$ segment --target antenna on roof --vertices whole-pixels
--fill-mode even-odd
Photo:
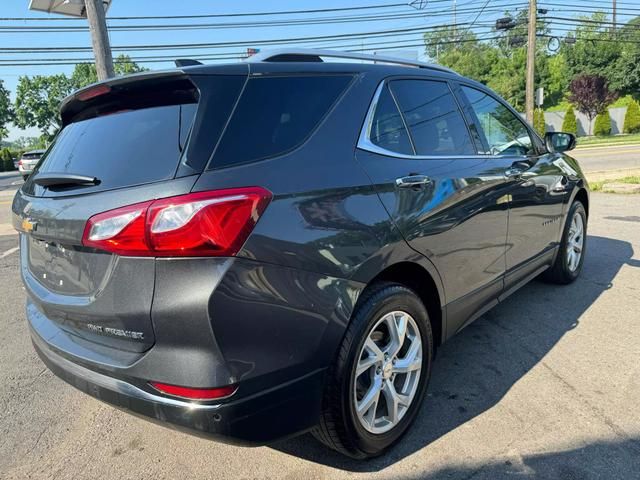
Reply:
[[[190,66],[203,65],[202,63],[196,60],[190,59],[178,59],[174,60],[174,62],[177,68],[180,68]]]

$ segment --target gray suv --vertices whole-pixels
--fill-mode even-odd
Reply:
[[[22,277],[27,291],[26,314],[34,346],[45,364],[61,378],[95,398],[166,425],[226,441],[254,445],[309,431],[330,447],[357,459],[380,455],[402,436],[416,416],[426,392],[435,353],[443,342],[538,275],[560,285],[576,280],[584,262],[589,201],[588,186],[576,161],[564,153],[576,144],[573,135],[554,132],[541,139],[518,113],[486,87],[440,66],[394,59],[305,50],[259,54],[246,63],[207,66],[181,61],[176,70],[125,76],[87,87],[66,98],[60,107],[63,128],[13,201],[13,222],[20,235]],[[346,57],[379,63],[325,62],[328,57]]]

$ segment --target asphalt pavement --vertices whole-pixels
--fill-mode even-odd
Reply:
[[[369,462],[354,462],[326,449],[307,434],[269,447],[247,448],[225,445],[179,433],[126,414],[85,395],[53,376],[42,364],[31,347],[23,309],[25,293],[20,282],[16,235],[0,236],[0,415],[0,479],[204,479],[252,479],[273,478],[296,479],[471,479],[535,478],[556,479],[640,479],[640,266],[640,196],[593,194],[585,266],[580,280],[565,288],[533,281],[443,345],[436,359],[428,396],[412,429],[390,453]]]
[[[601,172],[612,170],[640,170],[640,145],[629,145],[627,146],[612,146],[579,148],[569,153],[570,155],[578,160],[585,173]]]

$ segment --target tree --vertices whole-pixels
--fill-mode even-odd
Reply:
[[[13,141],[13,147],[19,149],[23,150],[40,149],[45,148],[40,138],[36,137],[29,137],[21,136]]]
[[[570,107],[566,113],[563,120],[562,127],[562,131],[566,133],[571,133],[577,136],[577,121],[573,107]]]
[[[588,117],[591,125],[597,114],[604,112],[607,107],[617,98],[617,95],[609,90],[607,80],[599,75],[590,75],[586,74],[577,76],[571,81],[569,88],[570,92],[569,100],[572,104],[576,105],[578,109]]]
[[[625,116],[623,131],[625,133],[640,133],[640,107],[636,101],[634,101],[629,104]]]
[[[11,171],[15,169],[13,163],[13,158],[11,152],[8,148],[5,148],[0,151],[0,171]]]
[[[605,110],[604,112],[600,113],[596,116],[594,130],[594,135],[599,136],[607,136],[611,134],[611,121],[609,113]]]
[[[544,136],[546,132],[546,128],[544,114],[544,110],[540,108],[536,108],[534,111],[534,122],[533,120],[535,130],[542,136]]]
[[[578,20],[585,20],[576,29],[574,34],[575,44],[564,45],[563,49],[571,77],[584,74],[601,76],[611,80],[616,76],[616,62],[624,48],[622,42],[615,42],[613,36],[608,16],[601,11],[590,16],[583,16]]]
[[[495,90],[517,109],[523,109],[525,101],[525,86],[526,52],[524,47],[527,33],[527,11],[518,12],[514,20],[517,26],[508,32],[496,32],[498,38],[490,42],[480,41],[470,29],[448,27],[431,30],[424,35],[426,54],[439,63],[455,70],[462,75],[469,77],[486,84]],[[545,87],[546,97],[551,104],[560,101],[564,96],[569,79],[566,70],[566,63],[562,54],[552,55],[547,51],[545,42],[537,42],[536,59],[536,84]],[[538,24],[538,35],[545,35],[549,34],[549,28],[542,19]],[[513,40],[524,39],[522,46],[513,46]]]
[[[84,63],[76,65],[71,76],[71,81],[75,89],[78,89],[98,81],[95,64],[91,63]],[[129,56],[121,54],[114,61],[114,69],[117,76],[146,71],[147,69],[138,65],[137,63],[133,62]]]
[[[29,77],[25,76],[20,76],[16,93],[15,110],[15,118],[14,123],[20,128],[37,127],[46,137],[51,138],[60,127],[59,107],[62,100],[74,90],[71,80],[63,74],[58,75]]]
[[[8,133],[6,126],[12,119],[13,115],[11,104],[9,96],[9,91],[4,87],[2,79],[0,81],[0,140],[4,139]]]

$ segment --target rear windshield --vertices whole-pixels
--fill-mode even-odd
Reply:
[[[103,190],[159,181],[173,178],[196,108],[195,104],[160,106],[105,115],[69,124],[60,132],[38,169],[39,172],[70,173],[95,177],[100,181],[99,190]]]
[[[209,168],[218,168],[265,159],[286,153],[303,143],[318,125],[347,86],[353,77],[345,75],[324,75],[320,76],[273,77],[254,78],[249,80]]]

